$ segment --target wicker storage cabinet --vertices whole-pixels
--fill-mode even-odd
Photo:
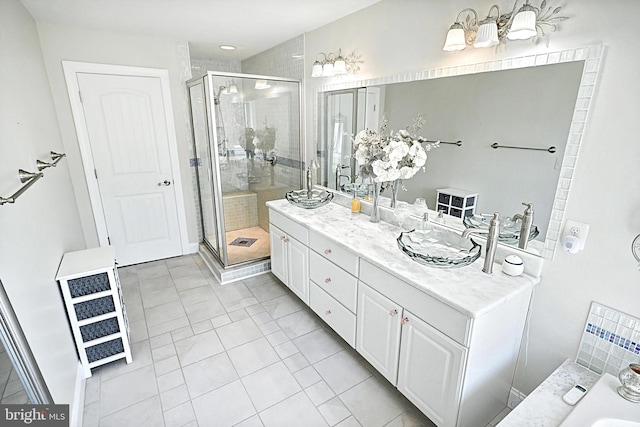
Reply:
[[[129,341],[129,326],[115,263],[113,247],[109,246],[64,254],[56,278],[59,283],[79,356],[84,369],[85,377],[90,377],[93,368],[125,357],[127,363],[131,363],[132,359]]]

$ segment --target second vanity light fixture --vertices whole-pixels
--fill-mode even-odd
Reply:
[[[357,73],[360,68],[360,64],[363,62],[355,52],[345,57],[342,56],[340,48],[337,56],[332,52],[326,54],[322,52],[317,56],[323,55],[323,59],[321,60],[316,59],[312,67],[311,77],[329,77],[338,75],[353,74]]]
[[[498,5],[492,5],[485,19],[479,21],[477,12],[471,8],[463,9],[458,15],[455,22],[449,29],[443,49],[445,51],[455,51],[464,49],[468,45],[472,45],[477,48],[491,47],[507,40],[522,40],[529,39],[537,35],[539,30],[544,37],[544,25],[554,31],[558,28],[556,24],[569,18],[556,15],[560,12],[561,7],[552,8],[547,6],[547,1],[543,0],[539,7],[534,7],[526,0],[522,7],[516,12],[518,0],[516,0],[510,13],[501,14]],[[460,18],[466,16],[463,22]]]

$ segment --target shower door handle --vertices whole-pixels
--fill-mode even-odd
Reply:
[[[168,180],[164,180],[164,181],[157,184],[159,186],[167,186],[171,185],[171,181]]]

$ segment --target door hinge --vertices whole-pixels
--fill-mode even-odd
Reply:
[[[107,240],[108,238],[108,244],[111,245],[110,237],[108,235]]]
[[[97,171],[94,167],[94,174],[96,179],[98,179],[97,172]]]
[[[83,103],[82,94],[81,96],[81,91],[78,92],[80,102]]]

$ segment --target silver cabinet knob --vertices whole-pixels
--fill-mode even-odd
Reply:
[[[171,185],[171,181],[168,180],[164,180],[164,181],[157,184],[159,186],[167,186]]]

